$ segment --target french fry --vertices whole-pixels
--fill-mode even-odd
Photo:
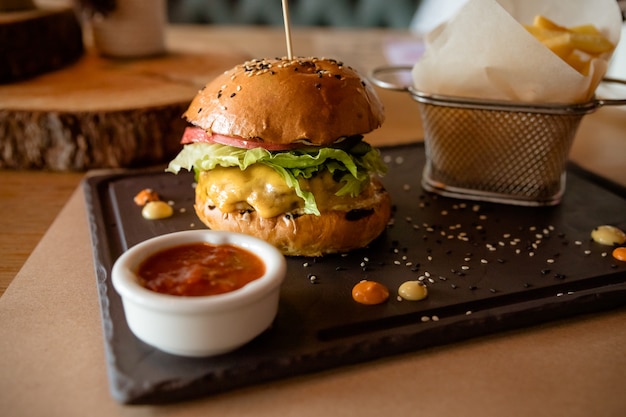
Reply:
[[[598,29],[593,25],[591,24],[586,24],[588,25],[583,25],[571,27],[569,29],[571,32],[584,34],[588,34],[593,35],[602,36]]]
[[[591,60],[611,51],[614,49],[615,45],[604,36],[600,32],[594,25],[590,24],[568,27],[561,26],[544,16],[539,15],[534,18],[532,25],[525,25],[525,27],[533,36],[547,47],[554,53],[578,71],[585,75],[588,74],[589,66]]]
[[[563,59],[571,66],[583,75],[588,76],[591,59],[589,55],[582,53],[578,51],[572,51],[568,56]]]
[[[548,29],[539,27],[534,25],[529,25],[525,28],[539,40],[543,42],[544,40],[561,35],[567,32],[552,30]]]
[[[598,55],[612,51],[614,46],[605,36],[571,32],[571,41],[573,48],[594,55]]]
[[[562,32],[567,31],[567,28],[559,25],[554,22],[546,17],[541,15],[537,15],[534,19],[533,24],[535,27],[551,31],[557,31]]]
[[[569,55],[575,50],[572,40],[572,34],[567,32],[563,32],[551,37],[542,39],[542,43],[562,59],[566,60]]]

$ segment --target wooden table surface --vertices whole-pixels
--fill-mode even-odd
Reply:
[[[11,171],[5,170],[0,173],[0,229],[0,296],[4,292],[71,195],[82,179],[84,173],[55,173],[36,171]]]
[[[276,415],[279,405],[281,415],[355,415],[379,415],[386,412],[407,416],[423,410],[429,415],[523,415],[548,416],[566,414],[570,416],[623,416],[626,404],[622,395],[626,365],[623,353],[626,310],[621,309],[519,331],[385,359],[370,364],[260,386],[212,398],[172,406],[122,407],[108,396],[99,314],[88,240],[86,215],[79,186],[85,172],[0,171],[0,293],[4,292],[16,276],[14,284],[0,300],[3,314],[0,327],[0,408],[8,404],[18,408],[15,415],[180,415]],[[571,160],[626,187],[626,109],[606,107],[584,118],[571,151]],[[405,31],[309,29],[294,31],[294,49],[300,55],[335,56],[364,72],[385,64],[384,45],[412,39]],[[275,29],[179,26],[168,28],[168,47],[181,51],[236,50],[251,56],[284,55],[283,32]],[[423,136],[415,104],[407,94],[380,90],[388,115],[385,125],[369,138],[372,143],[380,145],[422,140]]]

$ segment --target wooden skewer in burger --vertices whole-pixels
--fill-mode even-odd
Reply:
[[[313,256],[350,251],[367,245],[383,232],[391,216],[391,198],[378,178],[387,171],[378,151],[363,140],[363,135],[379,127],[384,121],[383,105],[371,85],[352,68],[332,59],[292,57],[288,41],[289,57],[248,61],[227,71],[210,82],[196,95],[184,116],[194,126],[187,128],[182,140],[183,148],[167,169],[177,174],[181,169],[193,170],[196,176],[195,211],[200,220],[211,229],[243,232],[270,242],[286,255]]]

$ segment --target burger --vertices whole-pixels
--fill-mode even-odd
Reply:
[[[383,105],[371,85],[352,68],[332,59],[298,57],[250,60],[223,73],[200,90],[183,116],[190,124],[183,134],[181,151],[170,163],[167,170],[174,173],[186,169],[195,173],[195,210],[198,217],[210,229],[240,232],[255,236],[273,244],[287,256],[319,256],[332,253],[342,253],[367,246],[385,230],[391,215],[391,198],[379,179],[387,171],[379,151],[363,140],[363,135],[379,127],[384,121]]]

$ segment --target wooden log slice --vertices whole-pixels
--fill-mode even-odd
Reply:
[[[74,11],[67,8],[60,9],[37,9],[21,11],[0,12],[0,83],[5,83],[23,79],[61,68],[78,59],[84,52],[82,30]]]
[[[141,60],[110,60],[88,52],[76,63],[61,70],[21,82],[0,86],[0,168],[21,169],[46,169],[60,171],[77,171],[99,168],[138,167],[168,162],[181,148],[180,139],[187,123],[181,117],[197,91],[215,76],[247,58],[239,54],[197,54],[185,52],[170,52],[163,56]]]

